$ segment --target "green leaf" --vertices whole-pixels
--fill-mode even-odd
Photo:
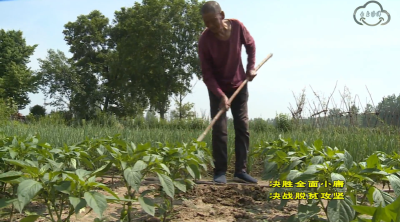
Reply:
[[[298,215],[295,214],[291,216],[287,219],[287,222],[301,222],[301,220],[299,220]]]
[[[376,188],[372,186],[370,187],[369,188],[367,194],[367,198],[370,204],[374,204],[374,195],[373,197]]]
[[[372,222],[381,222],[382,220],[385,221],[391,221],[387,214],[386,215],[385,209],[380,206],[378,206],[374,213],[373,217],[372,218]]]
[[[75,169],[77,168],[77,160],[73,158],[69,161],[71,161],[71,164],[74,170]]]
[[[38,215],[30,215],[20,220],[20,222],[33,222],[37,220],[40,216]]]
[[[54,186],[56,190],[60,191],[61,192],[66,194],[70,194],[71,190],[71,181],[63,181],[59,184],[61,185],[56,185]]]
[[[185,184],[191,188],[193,188],[196,184],[196,183],[189,179],[185,179],[184,182],[185,180]]]
[[[269,180],[273,179],[278,178],[278,167],[276,162],[271,162],[267,160],[265,163],[264,167],[264,171],[262,175],[262,179],[265,180]]]
[[[71,204],[74,208],[74,210],[75,214],[79,214],[80,210],[85,207],[86,207],[87,203],[86,200],[81,198],[75,197],[70,196],[69,199],[69,200]]]
[[[300,204],[298,208],[298,217],[300,220],[301,221],[308,221],[306,220],[314,217],[319,215],[318,214],[320,211],[321,210],[319,206],[314,204],[310,204],[306,205]]]
[[[375,207],[359,205],[354,205],[352,206],[355,211],[361,214],[370,215],[368,216],[373,216],[377,208]]]
[[[329,221],[342,222],[348,222],[352,221],[355,217],[355,210],[352,208],[353,204],[351,200],[347,197],[345,197],[344,200],[330,200],[327,207],[328,217]]]
[[[386,176],[390,175],[390,174],[384,171],[374,168],[367,168],[362,170],[358,173],[363,174],[367,174],[368,176],[375,175],[379,175]]]
[[[287,176],[287,180],[293,181],[294,180],[303,174],[303,173],[297,170],[291,170],[289,174]]]
[[[92,182],[87,184],[90,186],[99,187],[106,191],[110,194],[114,196],[114,197],[118,199],[119,197],[108,187],[104,184],[96,182]]]
[[[187,173],[188,172],[191,176],[192,178],[196,178],[196,176],[194,172],[190,166],[186,166]]]
[[[311,158],[311,163],[315,165],[318,164],[322,164],[324,161],[324,157],[322,156],[315,156]]]
[[[139,189],[141,185],[142,174],[141,176],[140,172],[135,171],[134,172],[132,167],[131,167],[124,169],[124,177],[128,184],[137,192],[139,192]]]
[[[93,176],[93,175],[97,177],[98,177],[106,173],[111,167],[113,163],[111,162],[109,162],[93,172],[92,174],[91,172],[91,176]]]
[[[47,163],[39,169],[39,174],[42,175],[46,173],[50,168],[50,164],[48,163]]]
[[[172,174],[171,173],[169,169],[165,164],[161,163],[159,165],[161,166],[168,175]]]
[[[286,153],[279,150],[275,153],[281,160],[286,160],[286,156],[287,158],[288,156]]]
[[[373,168],[380,169],[381,171],[380,162],[380,161],[377,155],[376,154],[372,154],[374,155],[369,156],[367,160],[366,159],[367,167],[368,168]]]
[[[194,172],[194,177],[192,178],[196,179],[200,179],[201,173],[200,174],[200,170],[198,166],[199,165],[191,164],[188,166],[191,170],[192,169],[193,174]]]
[[[144,161],[140,160],[138,160],[133,167],[133,171],[137,171],[139,172],[145,169],[146,169],[147,165]]]
[[[155,205],[151,198],[145,197],[139,197],[139,202],[144,211],[150,215],[153,216],[155,215]]]
[[[356,203],[357,202],[356,193],[353,189],[352,191],[351,191],[347,193],[348,197],[352,200],[353,203]]]
[[[88,175],[92,174],[90,173],[92,172],[81,169],[78,169],[74,172],[76,172],[76,174],[81,181],[86,181]]]
[[[352,167],[353,163],[353,159],[350,153],[345,150],[344,157],[345,157],[344,162],[345,166],[349,171]]]
[[[116,198],[113,196],[105,196],[105,197],[107,201],[107,203],[112,203],[125,204],[129,202],[136,203],[138,202],[138,199],[135,197],[134,199],[130,199],[122,198],[123,197]]]
[[[400,197],[397,197],[393,202],[385,207],[385,210],[388,215],[394,220],[397,222],[399,222],[400,220]]]
[[[13,137],[12,144],[13,147],[18,147],[18,142],[17,137]]]
[[[318,139],[314,141],[314,146],[316,149],[317,150],[321,150],[322,149],[323,141],[320,139]]]
[[[6,182],[20,178],[22,176],[22,172],[12,171],[8,171],[8,172],[0,174],[0,180],[1,182],[5,182],[6,184]]]
[[[337,152],[336,154],[335,152],[335,156],[337,156],[339,161],[345,161],[345,155],[342,153]],[[335,147],[335,150],[339,149]]]
[[[84,193],[84,197],[88,205],[92,208],[94,212],[100,216],[101,219],[103,216],[103,212],[106,210],[107,206],[107,201],[103,195],[95,191],[89,191],[91,192],[86,192]]]
[[[301,160],[295,160],[291,161],[291,162],[287,169],[284,169],[288,171],[289,171],[293,169],[300,164],[304,162]]]
[[[327,155],[329,158],[333,158],[335,154],[335,152],[331,147],[327,147],[326,150]]]
[[[3,161],[7,162],[13,165],[22,167],[22,168],[26,169],[29,173],[35,175],[33,176],[37,176],[39,173],[39,169],[36,167],[34,167],[28,164],[24,161],[18,160],[14,160],[3,158]]]
[[[19,209],[20,213],[22,213],[22,209],[26,206],[26,204],[30,203],[31,201],[43,187],[42,186],[39,182],[29,179],[28,180],[24,180],[24,181],[20,183],[17,189],[17,193],[18,199]]]
[[[394,191],[396,195],[396,196],[400,196],[400,178],[398,176],[391,174],[393,175],[386,176],[390,183],[390,184]]]
[[[306,170],[305,172],[304,170],[304,174],[317,174],[319,172],[322,167],[321,165],[309,165]]]
[[[164,189],[164,193],[165,191],[167,195],[173,199],[174,198],[174,194],[175,190],[173,182],[170,177],[164,174],[157,173],[158,176],[161,184]]]
[[[19,153],[13,150],[9,150],[10,157],[13,159],[15,159],[17,156],[18,154]]]
[[[150,190],[146,190],[141,193],[140,196],[143,197],[150,193],[155,192],[153,190],[149,189]]]
[[[47,160],[53,168],[53,170],[58,171],[60,171],[62,168],[64,164],[62,163],[58,163],[53,160],[49,159],[47,159]]]
[[[186,185],[185,181],[184,181],[178,180],[180,181],[173,181],[173,182],[175,186],[176,187],[183,192],[186,192]]]
[[[380,206],[384,207],[389,204],[393,202],[394,201],[390,194],[379,189],[374,189],[373,194],[374,205],[377,206],[382,205]]]
[[[0,208],[2,208],[6,207],[11,204],[19,200],[16,198],[14,199],[0,199]]]

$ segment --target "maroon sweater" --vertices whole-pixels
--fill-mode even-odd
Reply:
[[[224,92],[231,92],[238,88],[242,82],[246,79],[246,73],[242,63],[241,54],[242,44],[244,45],[248,56],[247,66],[247,70],[254,69],[255,63],[255,43],[253,38],[242,22],[236,19],[228,19],[231,23],[231,34],[229,39],[225,41],[217,39],[212,32],[207,29],[201,34],[199,41],[199,55],[201,66],[203,80],[209,90],[219,98],[225,94]]]

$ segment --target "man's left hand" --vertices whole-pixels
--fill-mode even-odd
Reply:
[[[247,70],[246,75],[249,81],[251,81],[256,77],[257,73],[255,69],[251,69],[253,70]]]

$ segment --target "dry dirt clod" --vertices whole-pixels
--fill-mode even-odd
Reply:
[[[239,198],[238,203],[242,205],[250,205],[254,204],[254,202],[253,198],[246,196],[242,196],[244,197]]]
[[[207,216],[207,214],[203,212],[197,212],[197,216],[203,217]]]

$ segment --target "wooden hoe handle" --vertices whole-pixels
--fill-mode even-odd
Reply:
[[[225,112],[226,112],[226,108],[222,108],[224,109],[221,109],[203,133],[198,137],[197,141],[202,141],[212,127],[215,123],[218,118]],[[230,98],[229,98],[228,102],[231,104],[233,100],[244,86],[248,81],[248,78],[246,78],[246,80],[242,82],[242,83]],[[256,67],[256,71],[257,71],[261,68],[263,64],[271,58],[273,54],[271,53]]]

